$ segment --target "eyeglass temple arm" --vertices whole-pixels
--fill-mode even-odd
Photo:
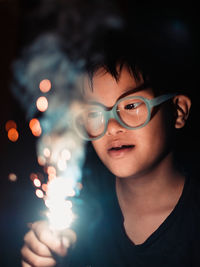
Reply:
[[[177,95],[176,93],[170,93],[172,94],[167,94],[159,96],[150,100],[149,101],[150,106],[151,108],[155,106],[159,105],[164,102]]]

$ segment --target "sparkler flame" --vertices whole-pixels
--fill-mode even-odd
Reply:
[[[48,183],[48,187],[47,194],[45,199],[45,203],[49,210],[46,214],[49,220],[50,225],[51,229],[56,230],[62,230],[69,227],[73,221],[75,217],[75,216],[72,211],[72,202],[69,200],[67,200],[67,197],[72,196],[74,193],[74,182],[72,179],[68,179],[60,177],[54,179]]]
[[[76,217],[72,210],[72,202],[70,199],[78,195],[80,190],[81,173],[81,169],[84,157],[84,143],[74,132],[72,128],[63,129],[62,134],[60,132],[60,124],[59,127],[54,129],[49,135],[46,134],[39,138],[37,145],[37,149],[38,157],[45,157],[45,168],[48,175],[47,189],[44,198],[44,202],[48,210],[46,214],[49,220],[49,224],[51,229],[59,231],[69,227]]]

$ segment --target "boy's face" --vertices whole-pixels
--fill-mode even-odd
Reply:
[[[101,160],[114,175],[121,178],[137,176],[149,171],[160,162],[162,158],[168,154],[169,150],[170,129],[171,125],[170,120],[167,120],[168,117],[166,113],[166,104],[163,104],[154,110],[150,121],[145,127],[135,130],[129,130],[120,125],[115,119],[109,119],[107,130],[104,136],[99,139],[92,142],[93,146]],[[86,99],[90,100],[94,100],[109,108],[113,107],[117,100],[126,95],[142,96],[150,99],[154,97],[152,89],[149,88],[138,91],[134,89],[143,84],[143,79],[137,82],[124,65],[120,77],[118,81],[103,69],[98,70],[93,77],[93,87],[92,91],[87,79],[86,78],[84,87],[86,95]]]

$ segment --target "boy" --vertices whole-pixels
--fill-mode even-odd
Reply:
[[[88,109],[82,113],[76,121],[76,128],[84,138],[90,140],[98,156],[104,164],[115,177],[115,182],[109,196],[104,190],[101,194],[102,207],[97,207],[98,219],[95,223],[88,220],[88,224],[84,229],[86,238],[78,239],[77,246],[70,252],[69,247],[75,240],[75,235],[73,231],[67,231],[68,239],[62,245],[57,238],[49,231],[45,222],[35,222],[25,237],[25,243],[22,249],[22,266],[56,266],[55,255],[63,256],[70,254],[71,258],[70,266],[114,267],[131,266],[168,266],[173,267],[200,266],[200,260],[198,247],[200,239],[199,185],[181,169],[175,157],[175,149],[177,131],[184,127],[189,115],[192,100],[185,94],[181,93],[183,83],[187,84],[186,79],[180,85],[176,80],[185,78],[180,69],[174,73],[174,64],[178,64],[176,60],[169,63],[165,50],[146,51],[151,44],[135,36],[134,42],[117,33],[112,35],[108,34],[106,41],[100,53],[101,57],[92,57],[88,59],[88,71],[83,83],[84,95],[88,101]]]

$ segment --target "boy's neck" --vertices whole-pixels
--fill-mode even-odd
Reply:
[[[160,164],[150,171],[138,176],[126,178],[120,178],[116,177],[116,188],[119,204],[122,210],[122,213],[126,213],[135,210],[141,210],[141,212],[148,212],[152,209],[156,208],[160,205],[175,205],[181,194],[183,189],[185,178],[174,166],[172,158],[172,155],[168,155]]]

